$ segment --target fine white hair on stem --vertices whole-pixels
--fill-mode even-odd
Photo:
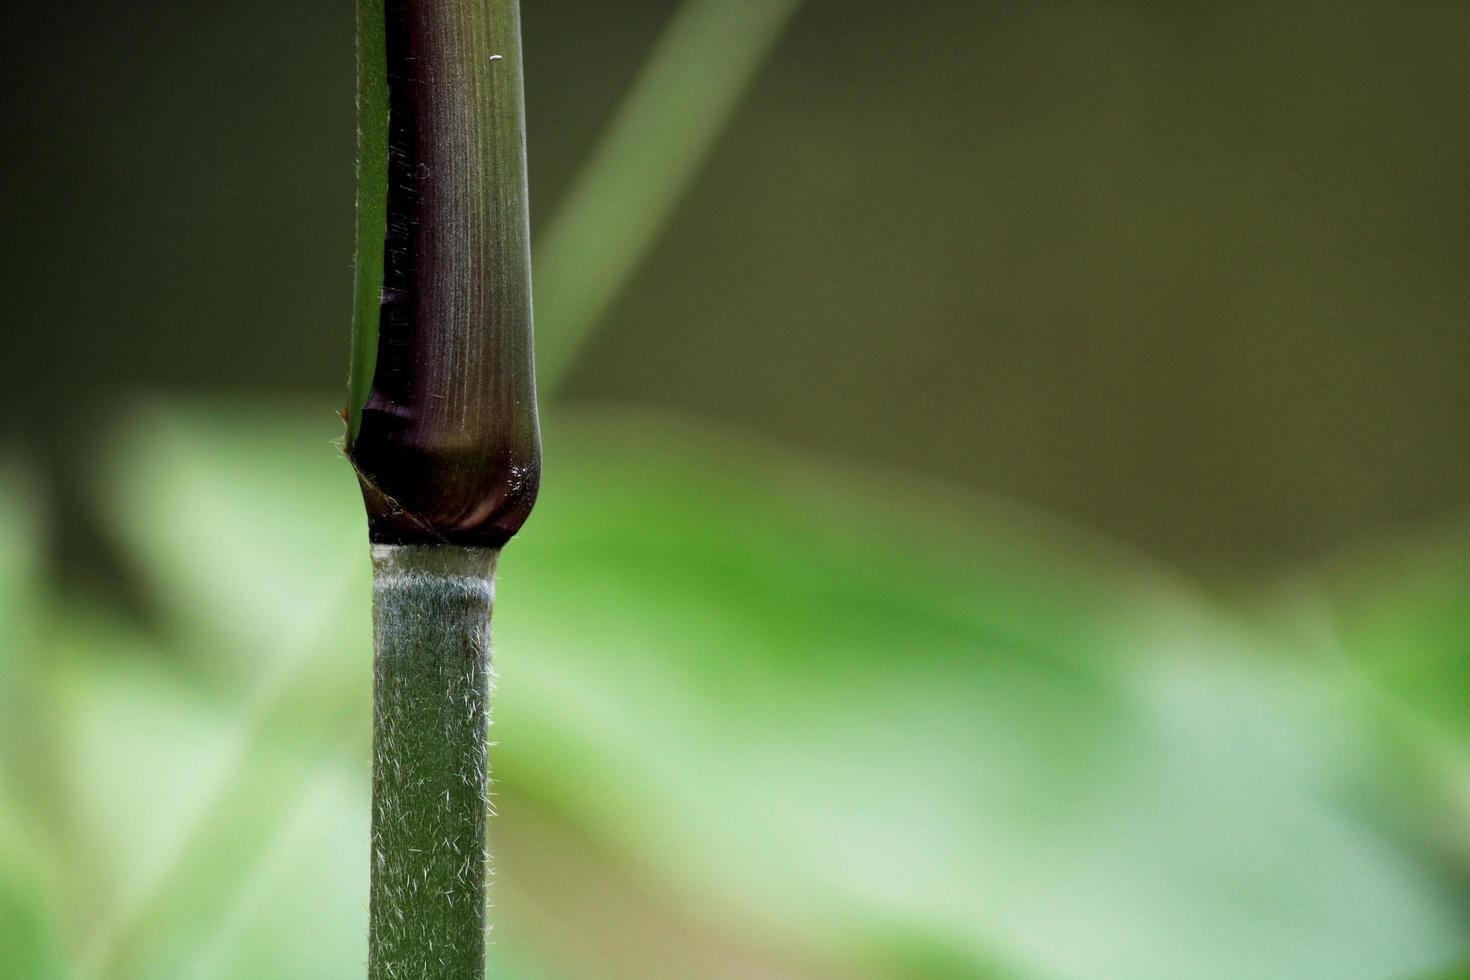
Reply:
[[[375,659],[372,845],[369,978],[399,978],[481,976],[484,961],[488,864],[485,843],[489,800],[488,733],[491,687],[490,624],[498,550],[444,545],[380,545],[373,546]]]

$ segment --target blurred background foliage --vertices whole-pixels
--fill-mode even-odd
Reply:
[[[1453,5],[1037,5],[736,2],[548,2],[524,9],[542,329],[548,352],[545,496],[502,564],[497,649],[494,975],[518,978],[1403,978],[1456,976],[1469,959],[1470,546],[1467,358],[1467,8]],[[369,640],[364,526],[350,473],[336,455],[350,290],[351,10],[349,4],[9,3],[0,15],[11,139],[1,232],[12,366],[0,492],[0,977],[350,977],[365,957]]]

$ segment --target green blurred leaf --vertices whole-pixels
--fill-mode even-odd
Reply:
[[[27,751],[27,724],[35,715],[29,702],[33,680],[36,633],[43,594],[40,563],[41,527],[40,499],[24,467],[14,459],[0,458],[0,605],[0,952],[5,973],[19,977],[48,977],[60,972],[63,948],[59,914],[58,873],[50,843],[42,834],[40,819],[29,793],[36,762]]]
[[[536,250],[537,361],[544,389],[554,390],[608,307],[637,268],[801,0],[688,0],[680,5],[577,180],[551,220]]]
[[[549,830],[517,833],[495,886],[502,955],[550,976],[690,976],[689,962],[777,962],[787,975],[1094,977],[1396,977],[1455,961],[1470,945],[1448,880],[1344,792],[1388,793],[1358,714],[1342,706],[1339,681],[1135,556],[1012,506],[837,467],[702,426],[606,411],[548,422],[548,484],[536,518],[503,558],[497,623],[497,799],[509,825],[529,813]],[[323,439],[331,419],[283,414],[254,431],[229,410],[161,406],[134,419],[118,461],[128,486],[165,488],[163,503],[113,512],[177,629],[218,640],[194,655],[234,660],[227,677],[247,670],[242,655],[279,620],[321,640],[295,669],[326,701],[274,687],[229,790],[198,823],[186,868],[169,878],[127,949],[134,976],[174,967],[263,976],[297,960],[326,976],[361,944],[363,881],[344,877],[364,853],[365,765],[342,783],[341,757],[366,759],[367,696],[348,679],[368,676],[367,609],[324,599],[356,520],[349,477]],[[78,706],[102,752],[86,780],[126,785],[139,757],[164,759],[184,784],[234,722],[226,691],[201,696],[101,673]],[[124,802],[121,790],[98,793],[97,835],[128,805],[167,826],[186,793],[154,790]],[[594,904],[605,931],[558,923],[579,892],[670,897]],[[657,944],[608,940],[666,930],[704,946],[706,960],[676,960]],[[333,915],[281,901],[331,878]],[[568,835],[597,844],[568,869],[552,873]],[[108,740],[111,729],[152,731],[172,748]],[[315,959],[299,951],[304,931],[322,948]],[[891,534],[898,512],[913,532]],[[106,836],[98,851],[127,846]]]
[[[1400,703],[1470,748],[1470,707],[1462,693],[1470,689],[1470,524],[1460,520],[1436,531],[1367,546],[1325,564],[1304,584],[1302,602],[1311,602],[1322,644],[1345,656],[1365,684]]]
[[[43,543],[41,498],[24,466],[17,460],[0,456],[0,632],[4,633],[0,647],[0,739],[18,723],[23,712],[24,685],[32,667],[38,624],[45,598],[41,552]]]
[[[563,453],[535,521],[502,562],[500,772],[555,795],[567,813],[589,814],[670,879],[703,885],[703,900],[774,931],[797,929],[832,944],[885,927],[934,936],[937,946],[1040,976],[1239,975],[1243,956],[1257,976],[1389,975],[1462,949],[1466,936],[1434,879],[1336,800],[1351,739],[1330,682],[1287,665],[1268,644],[1138,561],[985,501],[945,501],[908,484],[822,468],[765,446],[637,418],[570,425],[547,440]],[[921,514],[915,535],[877,536],[893,511]]]
[[[224,671],[232,683],[288,669],[304,649],[333,641],[343,602],[353,602],[353,614],[366,609],[361,561],[365,524],[353,475],[335,447],[341,425],[329,411],[313,425],[298,411],[252,407],[248,412],[203,406],[189,413],[141,404],[120,427],[108,457],[107,491],[97,502],[150,592],[150,600],[185,644],[197,644],[205,668]],[[280,438],[285,431],[299,437],[299,443]]]
[[[4,950],[4,965],[7,976],[31,978],[55,977],[62,972],[62,946],[56,919],[56,899],[47,881],[51,870],[28,858],[33,845],[0,822],[0,950]],[[8,802],[0,798],[0,807]]]

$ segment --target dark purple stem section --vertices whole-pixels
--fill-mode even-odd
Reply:
[[[389,113],[388,192],[380,318],[371,389],[348,450],[362,484],[373,542],[395,544],[449,544],[499,547],[517,531],[528,515],[539,487],[540,453],[535,391],[521,53],[517,0],[384,0]]]

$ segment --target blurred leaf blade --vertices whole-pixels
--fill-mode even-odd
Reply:
[[[801,0],[684,0],[580,174],[536,243],[537,366],[545,389],[554,392],[604,312],[637,267]]]
[[[44,533],[41,501],[27,467],[16,459],[0,455],[0,613],[0,805],[0,942],[5,968],[18,976],[56,976],[63,960],[62,896],[58,884],[62,876],[55,852],[56,841],[42,831],[46,824],[46,802],[36,797],[48,763],[37,713],[45,707],[35,704],[39,665],[37,643],[45,595],[41,557]]]
[[[910,479],[863,474],[701,425],[602,410],[547,420],[561,450],[542,513],[503,561],[498,617],[497,802],[509,820],[535,812],[574,828],[695,919],[679,932],[754,935],[791,976],[910,976],[927,954],[982,976],[1135,976],[1143,963],[1204,978],[1234,976],[1244,950],[1262,977],[1400,976],[1463,956],[1468,940],[1437,875],[1340,796],[1344,777],[1385,793],[1355,716],[1336,701],[1335,681],[1271,645],[1265,633],[1128,552],[1001,502],[916,488]],[[247,895],[282,872],[273,854],[299,800],[366,727],[342,689],[332,712],[310,698],[282,702],[249,769],[250,814],[225,811],[207,824],[201,861],[236,819],[250,821],[248,854],[180,878],[161,893],[133,964],[171,965],[181,932],[227,936],[189,959],[237,976],[270,961],[269,908]],[[269,478],[242,479],[240,460],[286,458],[319,424],[282,415],[263,433],[229,425],[230,414],[160,406],[134,423],[170,434],[167,453],[137,454],[132,481],[236,493],[284,537],[351,497],[324,444],[322,466],[292,466],[303,493],[283,503]],[[539,835],[523,829],[502,867],[496,898],[513,958],[555,976],[674,976],[635,943],[612,960],[547,928]],[[259,532],[205,508],[184,508],[154,534],[211,540],[223,552],[258,547]],[[872,521],[899,501],[923,501],[915,540],[874,546]],[[293,582],[321,556],[284,547],[264,549],[269,562],[233,570]],[[322,636],[350,636],[366,630],[364,610],[319,604]],[[207,570],[173,559],[152,571],[162,588],[196,588]],[[228,615],[280,615],[272,588],[242,589],[251,606]],[[347,655],[320,659],[321,676],[357,670]],[[351,916],[324,930],[354,944]],[[1093,948],[1096,928],[1112,936],[1106,957]],[[311,854],[287,861],[309,881]]]

